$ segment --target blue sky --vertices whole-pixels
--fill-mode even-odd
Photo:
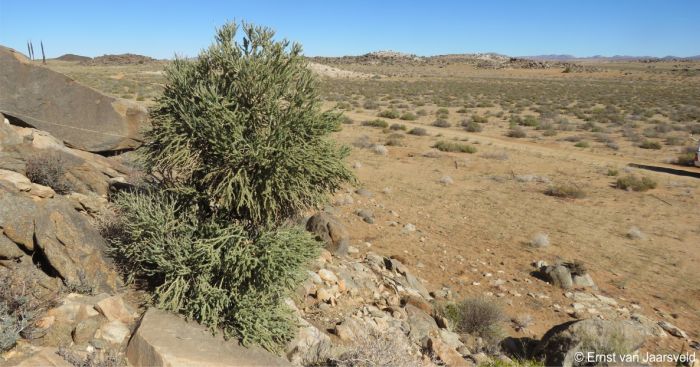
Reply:
[[[496,52],[510,55],[571,54],[578,56],[613,55],[687,56],[700,54],[700,0],[626,0],[530,1],[521,0],[461,1],[396,1],[392,0],[356,1],[313,0],[303,1],[224,1],[202,0],[194,1],[162,0],[76,1],[0,0],[0,44],[25,52],[27,39],[38,45],[42,39],[50,58],[69,52],[95,57],[107,53],[137,53],[159,58],[170,58],[174,55],[193,56],[211,43],[214,28],[229,20],[245,20],[276,29],[278,36],[302,43],[307,55],[355,55],[377,50],[393,50],[424,55],[481,52]]]

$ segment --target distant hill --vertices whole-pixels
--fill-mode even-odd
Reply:
[[[57,60],[66,61],[79,62],[83,62],[88,61],[93,59],[90,57],[80,55],[72,54],[65,54],[54,59]]]
[[[420,56],[392,51],[376,51],[357,56],[325,57],[311,57],[310,60],[315,63],[337,67],[350,64],[379,65],[433,65],[444,66],[452,64],[467,64],[479,69],[560,69],[570,72],[591,72],[600,71],[600,68],[587,65],[582,65],[567,61],[557,60],[532,59],[525,57],[511,57],[503,54],[493,53],[452,54],[429,56]]]
[[[581,61],[585,60],[592,61],[696,61],[700,60],[700,55],[687,57],[667,56],[663,57],[645,56],[616,55],[612,56],[607,56],[597,55],[585,57],[581,57],[565,54],[553,54],[549,55],[520,56],[520,58],[535,60],[552,61]]]
[[[82,64],[91,65],[120,65],[137,64],[141,64],[153,62],[158,61],[155,59],[147,56],[127,53],[128,54],[122,54],[112,55],[112,54],[100,56],[82,62]]]

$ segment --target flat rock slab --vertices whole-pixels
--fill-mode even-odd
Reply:
[[[190,367],[205,366],[292,366],[288,361],[259,348],[254,347],[248,348],[242,346],[235,340],[224,340],[221,335],[214,336],[207,328],[195,322],[189,322],[175,314],[152,308],[145,313],[137,330],[132,337],[127,348],[127,357],[129,364],[137,366],[166,366],[171,367],[186,366]]]
[[[61,356],[58,355],[56,348],[42,348],[41,350],[27,358],[22,360],[12,366],[21,367],[73,367],[73,365],[64,360]]]
[[[79,149],[94,152],[106,152],[137,148],[141,143],[140,130],[147,122],[147,110],[135,102],[114,98],[82,85],[64,75],[33,63],[15,50],[0,46],[0,112],[41,130],[47,131],[70,146]]]

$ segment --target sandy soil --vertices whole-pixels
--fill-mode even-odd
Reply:
[[[505,279],[507,289],[519,293],[519,297],[507,292],[499,300],[505,304],[511,317],[532,315],[536,323],[524,334],[539,336],[551,326],[571,319],[569,315],[556,309],[556,305],[567,307],[572,303],[562,292],[530,275],[534,261],[578,260],[584,263],[603,294],[609,295],[649,315],[670,320],[696,338],[700,335],[700,276],[697,272],[700,255],[700,212],[698,208],[700,180],[693,178],[627,168],[628,158],[588,152],[575,148],[467,133],[463,131],[428,127],[422,123],[402,122],[405,126],[423,126],[433,135],[440,133],[442,137],[405,135],[405,147],[388,146],[388,155],[375,154],[371,149],[354,148],[349,161],[361,163],[355,171],[363,187],[375,194],[372,198],[357,197],[351,205],[341,206],[342,217],[350,227],[354,245],[362,250],[400,256],[436,288],[445,285],[463,295],[498,294],[499,290],[489,284],[492,279]],[[658,188],[645,193],[629,192],[612,188],[615,178],[607,176],[607,170],[612,167],[649,176],[659,183]],[[452,138],[467,139],[479,149],[476,154],[440,152],[437,159],[423,156],[436,141]],[[349,145],[365,134],[374,142],[383,144],[388,134],[376,129],[355,124],[345,126],[336,138]],[[582,199],[561,199],[543,195],[550,183],[577,183],[588,195]],[[547,233],[552,244],[544,248],[534,248],[528,244],[536,233]],[[375,213],[375,224],[366,224],[354,212],[359,209],[370,209]],[[638,227],[644,234],[644,239],[629,239],[627,234],[631,227]],[[346,113],[357,122],[376,117],[355,113]],[[677,349],[680,341],[671,339],[662,342],[664,348]],[[407,233],[401,229],[408,223],[414,224],[418,231]],[[450,176],[454,182],[448,186],[439,182],[443,176]],[[492,159],[504,154],[507,160]],[[398,226],[389,226],[390,221],[398,221]]]

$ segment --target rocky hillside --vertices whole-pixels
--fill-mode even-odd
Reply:
[[[83,62],[88,61],[93,59],[90,57],[80,55],[72,54],[64,54],[54,59],[56,60],[74,62]]]
[[[128,54],[124,54],[106,55],[100,56],[87,60],[82,60],[80,64],[87,65],[120,65],[143,64],[158,61],[155,59],[147,56],[127,53]]]
[[[470,65],[479,69],[561,69],[567,72],[589,72],[600,71],[600,68],[578,64],[570,61],[564,61],[511,57],[494,53],[456,54],[429,56],[419,56],[389,51],[377,51],[358,56],[326,57],[312,57],[311,60],[317,63],[336,66],[349,65],[406,65],[417,66],[421,65],[446,66],[452,64],[461,64]]]

